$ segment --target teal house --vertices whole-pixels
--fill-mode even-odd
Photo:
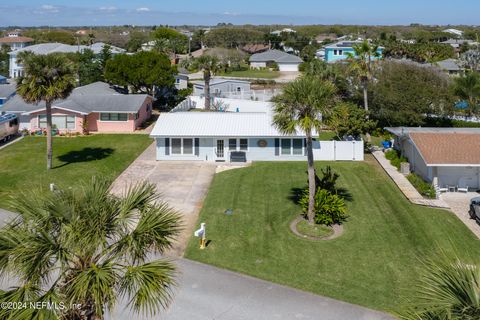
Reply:
[[[354,45],[362,43],[361,41],[341,41],[343,42],[338,42],[324,47],[324,60],[328,63],[344,60],[348,58],[348,53],[355,54],[353,47]],[[381,58],[384,48],[382,47],[378,47],[378,53]],[[379,58],[374,58],[377,59]]]

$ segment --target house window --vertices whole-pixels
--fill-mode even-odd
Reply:
[[[281,155],[303,155],[303,139],[281,139]]]
[[[150,103],[148,103],[146,107],[146,111],[149,112],[151,111],[151,107],[152,107]]]
[[[193,153],[193,139],[191,138],[172,138],[171,141],[171,153],[177,155],[192,155]]]
[[[242,90],[242,88],[241,87],[237,87],[236,91],[237,89],[237,92],[241,92]]]
[[[173,138],[171,139],[172,149],[172,154],[181,154],[181,139],[177,138]]]
[[[248,151],[248,139],[238,139],[232,138],[228,140],[229,144],[229,150],[232,151]]]
[[[343,55],[343,50],[334,50],[333,53],[335,56],[339,56]]]
[[[240,151],[248,151],[248,139],[240,139]]]
[[[100,120],[103,121],[128,121],[128,114],[126,113],[100,113]]]
[[[237,139],[229,139],[229,150],[234,151],[236,151],[237,147]]]
[[[52,115],[52,127],[59,129],[75,129],[75,116],[71,115]],[[38,118],[40,128],[46,128],[47,126],[47,122],[46,115],[39,115],[39,120]]]
[[[139,118],[139,112],[138,112],[134,114],[134,120],[140,119]]]
[[[281,154],[284,155],[290,155],[291,153],[291,139],[282,139],[281,142]]]
[[[181,83],[180,82],[180,78],[177,78],[176,81],[177,84]]]

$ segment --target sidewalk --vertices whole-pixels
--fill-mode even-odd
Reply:
[[[386,172],[395,183],[409,201],[415,204],[431,207],[438,208],[451,209],[446,202],[440,199],[427,199],[422,196],[412,185],[404,175],[398,172],[397,168],[390,164],[389,160],[385,158],[384,152],[377,150],[372,152],[373,155]]]

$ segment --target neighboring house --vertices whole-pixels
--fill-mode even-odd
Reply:
[[[443,32],[452,34],[456,36],[460,36],[459,37],[463,36],[464,32],[460,30],[452,28],[448,28],[450,29],[446,29],[441,32]]]
[[[246,100],[220,99],[229,106],[230,112],[172,112],[163,114],[157,121],[151,135],[156,141],[156,160],[184,160],[218,162],[249,161],[306,161],[305,134],[301,132],[285,136],[272,125],[272,103]],[[320,141],[316,140],[313,144],[315,160],[351,160],[363,161],[363,141]]]
[[[254,54],[264,52],[270,49],[270,47],[269,45],[261,44],[246,44],[242,49],[243,51],[248,53],[250,54]]]
[[[336,41],[338,38],[336,34],[335,33],[331,33],[329,34],[321,34],[316,36],[315,39],[318,43],[321,43],[327,41]]]
[[[362,41],[341,41],[324,47],[324,60],[329,63],[339,61],[346,60],[349,54],[355,55],[355,52],[353,46],[362,43]],[[381,58],[384,48],[379,46],[377,52]]]
[[[466,39],[449,39],[440,43],[445,44],[447,44],[451,46],[456,49],[459,49],[461,45],[466,44],[470,46],[477,45],[479,43],[472,40]]]
[[[422,177],[426,181],[434,183],[441,187],[459,187],[464,188],[468,186],[472,191],[480,189],[480,128],[406,128],[398,127],[396,128],[386,128],[386,130],[392,133],[395,137],[394,147],[401,152],[408,160],[411,170]]]
[[[54,102],[52,107],[53,123],[61,132],[82,132],[85,126],[90,132],[132,132],[139,128],[151,115],[153,98],[145,94],[123,94],[119,93],[104,82],[97,82],[85,86],[76,88],[67,99]],[[45,103],[33,104],[26,103],[19,95],[15,95],[4,106],[2,111],[17,114],[20,120],[20,129],[35,131],[46,128]]]
[[[32,44],[34,41],[34,39],[28,37],[24,37],[19,34],[21,33],[15,32],[9,32],[6,37],[4,37],[0,38],[0,47],[7,45],[12,51],[16,50],[21,49]]]
[[[217,97],[221,97],[226,94],[236,93],[237,94],[244,92],[250,92],[251,88],[251,85],[249,81],[231,79],[215,78],[210,81],[210,95]],[[204,81],[194,81],[193,84],[193,95],[198,96],[203,96],[204,94],[205,85]]]
[[[178,74],[176,75],[175,76],[175,88],[179,90],[188,88],[188,82],[189,78],[188,75],[184,74]]]
[[[446,59],[433,64],[432,65],[437,67],[441,69],[443,71],[451,75],[458,75],[464,72],[464,69],[462,65],[459,60],[453,59]]]
[[[2,109],[2,108],[5,103],[15,95],[16,91],[16,86],[13,84],[0,84],[0,112],[4,111]]]
[[[290,28],[285,28],[281,30],[276,30],[271,32],[272,35],[276,35],[278,36],[282,34],[283,33],[296,33],[296,31]]]
[[[249,60],[251,68],[265,68],[269,66],[273,62],[277,64],[279,68],[279,71],[290,72],[299,72],[299,65],[303,62],[302,59],[297,56],[278,50],[269,50],[262,53],[253,54]]]
[[[16,78],[22,75],[23,70],[23,66],[17,63],[17,57],[19,53],[27,51],[31,52],[38,55],[41,55],[53,53],[72,53],[81,52],[87,49],[93,50],[94,54],[100,54],[102,50],[106,44],[101,42],[98,43],[95,43],[89,46],[81,45],[70,45],[58,43],[48,43],[33,45],[20,49],[15,51],[9,52],[9,74],[10,78]],[[126,52],[125,50],[114,46],[110,46],[110,48],[112,55],[120,54]]]

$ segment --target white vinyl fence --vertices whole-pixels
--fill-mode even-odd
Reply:
[[[320,144],[320,148],[314,148],[314,160],[335,161],[364,161],[364,141],[316,141]]]

